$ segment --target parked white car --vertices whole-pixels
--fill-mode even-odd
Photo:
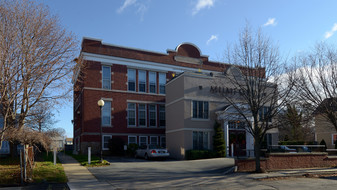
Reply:
[[[167,151],[168,150],[157,145],[141,145],[136,151],[135,157],[142,157],[146,159],[155,158],[166,158],[170,156],[169,152]]]

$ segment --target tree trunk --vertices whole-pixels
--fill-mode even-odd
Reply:
[[[258,143],[256,138],[254,145],[255,160],[255,164],[256,166],[255,172],[260,173],[261,173],[260,156],[261,158],[261,147],[259,141]]]

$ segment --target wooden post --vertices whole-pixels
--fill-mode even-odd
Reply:
[[[26,181],[27,177],[26,169],[28,168],[26,168],[27,162],[26,147],[24,144],[23,148],[24,162],[24,181]]]
[[[20,162],[21,176],[21,185],[23,185],[23,150],[20,150]]]
[[[88,147],[88,163],[90,166],[91,162],[91,147]]]
[[[54,147],[54,152],[53,150],[54,154],[54,165],[56,165],[56,151],[57,153],[56,149],[58,148]]]

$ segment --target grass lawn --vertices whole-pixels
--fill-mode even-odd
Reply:
[[[35,167],[34,169],[32,183],[40,183],[45,181],[52,183],[67,183],[67,178],[64,172],[62,165],[58,162],[56,166],[53,165],[53,157],[51,152],[48,156],[44,152],[35,162]],[[20,185],[21,178],[20,169],[20,163],[19,158],[15,159],[9,158],[0,158],[0,186],[15,186]]]
[[[0,158],[0,188],[1,186],[14,185],[19,185],[20,183],[20,163],[19,159],[4,158]]]
[[[37,162],[34,171],[33,176],[33,180],[35,183],[39,183],[45,181],[53,183],[65,183],[67,182],[67,178],[63,169],[62,165],[58,160],[56,165],[54,167],[53,160],[53,155],[50,151],[47,157],[47,154],[43,154],[43,161]]]
[[[75,159],[83,166],[89,167],[106,166],[110,165],[110,163],[108,161],[104,160],[103,159],[103,163],[100,162],[100,158],[97,156],[92,155],[91,158],[91,163],[89,166],[88,161],[88,155],[80,155],[82,154],[76,155],[71,153],[71,152],[67,152],[65,153],[71,156]]]

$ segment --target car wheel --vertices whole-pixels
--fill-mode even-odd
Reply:
[[[146,160],[149,160],[148,154],[144,154],[146,155],[144,156]]]

